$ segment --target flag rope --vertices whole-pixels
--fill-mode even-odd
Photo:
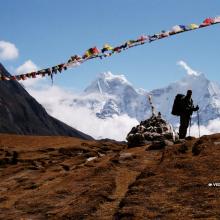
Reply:
[[[43,77],[47,75],[51,77],[53,83],[53,74],[61,73],[63,70],[67,70],[69,68],[76,67],[91,59],[99,58],[101,59],[112,56],[113,54],[120,53],[125,50],[138,46],[153,42],[162,39],[175,35],[194,30],[207,27],[213,25],[220,23],[220,16],[213,18],[207,18],[199,25],[195,24],[183,25],[177,25],[173,27],[170,31],[161,31],[160,33],[152,35],[143,35],[135,40],[129,40],[119,46],[113,47],[106,43],[101,50],[96,47],[91,48],[86,51],[82,56],[76,55],[70,57],[66,63],[62,63],[57,65],[50,68],[42,69],[38,71],[34,71],[27,73],[16,75],[7,76],[3,75],[0,75],[0,80],[25,80],[29,78],[35,78],[39,75]]]

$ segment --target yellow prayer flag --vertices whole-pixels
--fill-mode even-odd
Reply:
[[[195,29],[199,28],[199,26],[195,24],[190,24],[189,27],[191,29]]]
[[[114,48],[112,47],[108,44],[106,44],[102,47],[107,50],[112,50]]]

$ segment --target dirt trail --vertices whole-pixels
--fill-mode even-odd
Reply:
[[[118,209],[121,202],[125,198],[127,193],[130,189],[132,185],[136,183],[137,179],[142,173],[146,171],[147,168],[151,167],[151,169],[158,164],[159,158],[163,155],[159,152],[147,151],[146,152],[145,147],[139,147],[135,149],[131,149],[125,150],[120,154],[123,155],[130,154],[130,158],[124,160],[120,160],[120,156],[119,159],[120,165],[118,165],[115,174],[115,178],[116,188],[114,192],[109,199],[110,201],[105,202],[99,206],[97,211],[92,216],[88,217],[88,220],[96,219],[105,220],[112,220],[114,217]]]
[[[130,184],[132,184],[135,180],[138,174],[138,172],[134,171],[129,171],[129,170],[125,168],[118,171],[117,170],[116,177],[116,187],[115,191],[111,197],[108,199],[111,201],[107,201],[99,206],[99,208],[96,213],[95,213],[91,216],[87,218],[91,220],[93,219],[108,220],[112,220],[112,219],[117,208],[119,204],[124,197],[128,190]]]

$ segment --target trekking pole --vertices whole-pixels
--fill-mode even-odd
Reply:
[[[199,136],[200,139],[200,124],[199,111],[197,111],[198,124]]]
[[[189,135],[190,137],[190,133],[191,123],[191,118],[190,116],[189,125],[190,125],[189,128]]]

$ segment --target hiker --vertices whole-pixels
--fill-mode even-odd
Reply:
[[[192,97],[191,99],[192,94],[192,90],[188,90],[186,96],[183,96],[180,103],[181,108],[180,117],[179,137],[180,139],[184,139],[185,138],[187,133],[187,129],[189,125],[193,111],[198,111],[199,109],[198,105],[195,107],[194,108]]]

